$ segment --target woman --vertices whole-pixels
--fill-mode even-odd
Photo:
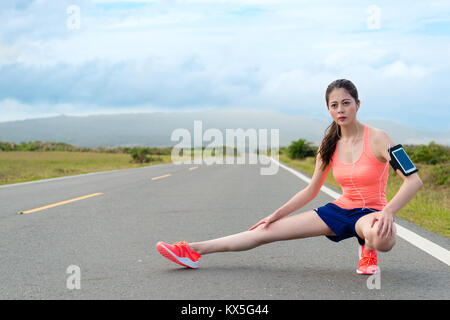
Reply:
[[[387,204],[385,191],[388,175],[390,158],[388,149],[395,144],[386,132],[363,124],[357,120],[357,114],[360,104],[356,87],[350,80],[340,79],[333,82],[328,86],[325,96],[328,110],[334,122],[328,127],[317,155],[315,169],[310,183],[276,211],[258,222],[247,231],[216,239],[194,243],[178,242],[172,245],[159,241],[156,246],[158,251],[167,258],[186,267],[197,268],[199,258],[203,255],[219,252],[248,250],[270,242],[319,236],[325,236],[335,242],[351,237],[356,237],[362,246],[357,274],[374,274],[377,269],[376,251],[386,252],[392,249],[396,241],[396,229],[394,223],[394,215],[412,198],[423,184],[417,173],[405,177],[398,169],[397,173],[404,180],[402,185],[395,196]],[[301,208],[315,198],[323,184],[331,168],[336,181],[341,185],[343,193],[340,198],[319,208],[294,215],[287,215]]]

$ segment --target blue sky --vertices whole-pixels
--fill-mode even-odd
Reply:
[[[0,4],[0,121],[7,121],[64,114],[73,115],[137,112],[227,109],[273,110],[281,113],[329,118],[324,99],[325,88],[333,79],[344,78],[352,80],[358,88],[361,100],[360,119],[379,118],[392,120],[418,128],[432,130],[448,130],[450,114],[450,4],[449,0],[435,1],[337,1],[267,0],[151,0],[127,1],[105,0],[2,0]],[[73,12],[67,12],[72,4],[80,9],[79,29],[70,28],[67,21],[73,21]]]

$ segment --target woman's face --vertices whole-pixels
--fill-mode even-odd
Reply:
[[[345,88],[335,88],[329,95],[328,109],[333,120],[339,125],[346,125],[353,122],[356,118],[356,112],[359,107],[359,103],[357,104],[352,96],[348,92]]]

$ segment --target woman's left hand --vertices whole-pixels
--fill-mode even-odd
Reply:
[[[377,220],[379,222],[378,226],[377,235],[381,237],[382,238],[388,238],[392,236],[393,234],[394,215],[390,213],[383,210],[379,212],[378,211],[378,215],[375,215],[372,221],[371,226],[372,228]]]

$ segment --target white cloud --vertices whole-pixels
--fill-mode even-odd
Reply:
[[[176,13],[174,14],[167,14],[159,15],[155,17],[149,17],[129,16],[120,21],[113,24],[107,25],[102,26],[101,28],[108,29],[133,28],[145,28],[157,26],[178,24],[185,23],[189,24],[194,22],[199,21],[205,17],[201,14],[187,13]]]
[[[428,76],[431,71],[430,69],[417,65],[408,66],[402,61],[395,61],[395,62],[386,66],[382,68],[382,72],[384,76],[388,77],[417,78],[422,78]]]
[[[236,4],[255,5],[259,5],[263,6],[266,5],[291,4],[295,4],[297,5],[306,3],[304,2],[306,1],[296,0],[178,0],[178,2],[194,3],[213,4]]]
[[[98,3],[102,4],[109,3],[155,3],[164,0],[90,0],[94,3]]]
[[[0,13],[0,35],[4,39],[0,46],[0,79],[13,70],[22,70],[13,90],[1,93],[4,106],[11,116],[15,110],[22,114],[38,114],[37,109],[50,112],[52,107],[36,104],[33,110],[23,101],[32,101],[33,95],[62,110],[61,101],[52,101],[56,96],[74,107],[73,112],[83,110],[72,99],[91,104],[88,109],[110,110],[123,109],[128,100],[130,110],[146,103],[151,107],[178,109],[189,108],[196,104],[228,108],[239,106],[262,107],[291,112],[313,112],[311,106],[323,104],[325,87],[335,78],[350,78],[358,87],[365,106],[363,113],[369,116],[374,109],[388,117],[394,100],[397,107],[419,112],[427,98],[439,110],[450,110],[443,93],[450,91],[450,85],[446,75],[450,70],[450,57],[449,35],[441,34],[438,38],[412,32],[420,21],[424,23],[447,21],[443,10],[447,2],[434,2],[430,5],[409,6],[404,2],[380,4],[381,14],[381,30],[368,30],[366,23],[366,5],[358,2],[339,4],[332,2],[295,1],[217,0],[153,1],[84,0],[77,2],[81,9],[81,30],[68,31],[65,22],[67,5],[74,1],[53,2],[49,1],[35,2],[22,9]],[[119,10],[123,2],[148,4],[133,10]],[[77,86],[77,90],[56,91],[60,88],[69,88],[68,82]],[[104,10],[110,3],[115,10]]]
[[[47,117],[55,114],[51,112],[49,114],[48,109],[38,105],[31,105],[18,101],[14,99],[4,99],[0,101],[0,122],[4,122],[18,120],[22,120],[34,118],[38,118]]]
[[[2,65],[6,65],[20,61],[20,51],[14,46],[10,46],[0,43],[0,68]]]

